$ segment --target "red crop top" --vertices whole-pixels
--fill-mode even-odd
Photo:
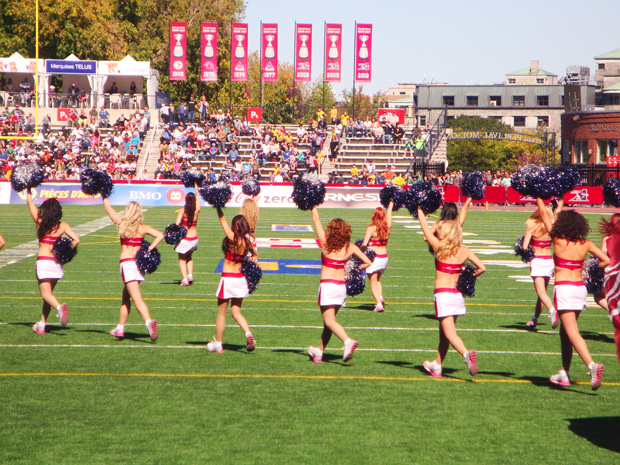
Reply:
[[[559,267],[571,270],[581,269],[583,264],[584,260],[570,260],[559,257],[554,254],[553,258],[554,260],[554,264]]]
[[[50,245],[54,244],[59,237],[58,235],[58,237],[46,235],[38,242],[41,244],[50,244]]]
[[[435,264],[436,270],[444,273],[451,274],[458,274],[461,272],[462,268],[462,264],[450,264],[436,260],[435,259]]]
[[[547,248],[551,246],[552,242],[551,240],[542,240],[532,239],[532,244],[534,247],[543,248]]]
[[[121,238],[120,241],[121,241],[121,245],[132,246],[140,246],[142,245],[143,237],[137,237],[135,238]]]
[[[236,263],[242,263],[244,256],[242,255],[235,254],[229,251],[225,252],[225,259],[231,262]]]
[[[388,240],[389,239],[385,239],[383,240],[371,240],[369,241],[369,245],[373,247],[378,246],[387,246]]]
[[[325,257],[322,253],[321,257],[321,261],[323,266],[330,268],[337,269],[344,269],[345,265],[348,260],[341,260],[331,259],[327,257]]]
[[[185,227],[192,227],[197,225],[197,220],[195,220],[190,224],[189,225],[186,219],[183,219],[182,221],[182,225]]]

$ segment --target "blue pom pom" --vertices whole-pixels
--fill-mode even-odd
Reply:
[[[525,263],[528,263],[532,261],[534,257],[534,251],[533,246],[531,242],[530,243],[527,250],[524,250],[523,247],[524,236],[520,236],[515,243],[514,248],[515,255],[520,256],[522,261]]]
[[[615,207],[620,207],[620,179],[614,178],[605,183],[603,187],[603,191],[604,199],[605,203],[611,205]]]
[[[232,190],[229,183],[225,179],[221,179],[215,183],[214,183],[200,189],[199,192],[204,201],[215,207],[224,207],[232,197]]]
[[[591,256],[584,261],[582,268],[582,279],[589,293],[594,294],[603,291],[604,277],[605,272],[603,268],[599,267],[600,260],[593,256]]]
[[[143,240],[140,248],[136,254],[135,259],[138,269],[144,273],[149,274],[155,272],[161,263],[161,259],[159,251],[155,248],[149,252],[148,249],[151,244],[147,241]]]
[[[368,246],[364,247],[362,246],[363,242],[363,239],[358,239],[360,240],[355,241],[355,245],[357,245],[368,258],[373,263],[376,257],[376,253],[372,247]],[[355,260],[356,264],[356,266],[359,266],[362,262],[356,256],[351,257]]]
[[[486,183],[483,176],[481,172],[467,172],[463,174],[461,185],[461,189],[464,196],[468,197],[472,197],[473,200],[481,200],[485,196]]]
[[[247,178],[249,179],[244,180],[242,184],[242,191],[245,195],[250,196],[256,196],[260,194],[261,190],[260,183],[256,179],[252,178]]]
[[[204,173],[200,170],[195,168],[191,168],[182,173],[180,178],[183,185],[187,188],[194,188],[196,184],[200,186],[205,181],[205,177]]]
[[[295,179],[292,196],[293,200],[300,210],[307,211],[323,203],[325,198],[325,186],[323,182],[316,178],[305,176],[300,176]]]
[[[416,183],[405,192],[405,206],[413,217],[417,219],[417,210],[419,206],[425,215],[432,213],[438,209],[441,204],[441,194],[432,183],[426,181],[424,182]]]
[[[15,191],[20,192],[25,189],[39,186],[44,180],[44,171],[35,163],[28,163],[24,164],[20,164],[14,167],[11,173],[11,186]]]
[[[347,295],[352,297],[361,294],[365,289],[365,274],[359,269],[355,268],[347,275],[345,279],[346,289]]]
[[[474,275],[476,268],[470,264],[468,262],[462,269],[457,282],[456,288],[463,296],[468,297],[473,297],[475,294],[475,290],[476,278]]]
[[[80,181],[82,185],[82,192],[88,195],[92,195],[101,194],[102,197],[107,198],[111,195],[114,189],[114,185],[111,176],[103,171],[89,169],[85,169],[80,176]]]
[[[183,226],[175,224],[170,224],[165,228],[164,235],[164,239],[167,244],[174,245],[178,244],[182,239],[186,237],[187,233],[187,229]]]
[[[385,186],[380,190],[379,195],[380,202],[383,207],[387,209],[391,200],[394,202],[393,207],[393,211],[398,211],[403,205],[405,192],[401,187],[397,186]]]
[[[244,258],[241,267],[241,272],[244,276],[247,282],[248,287],[250,295],[257,287],[262,277],[262,270],[258,263],[247,258]]]
[[[52,247],[52,253],[55,257],[56,263],[63,265],[69,262],[74,258],[77,253],[77,248],[71,248],[72,241],[70,238],[62,236],[58,238],[54,243]]]
[[[560,199],[568,192],[573,189],[581,183],[581,175],[578,167],[571,165],[566,165],[557,169],[557,191],[555,196]]]
[[[580,174],[578,169],[573,166],[566,166],[558,169],[548,166],[528,165],[514,174],[511,180],[511,186],[521,194],[544,199],[549,199],[553,197],[561,198],[567,192],[573,189],[576,185],[580,183]]]

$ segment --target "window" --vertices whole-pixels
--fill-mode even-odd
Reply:
[[[525,106],[525,96],[521,95],[517,95],[513,96],[513,106]]]
[[[598,69],[601,70],[605,70],[606,68],[605,63],[598,63]]]
[[[537,78],[536,81],[537,84],[543,84],[545,83],[545,79],[543,78]]]
[[[569,164],[571,163],[570,156],[569,152],[570,142],[569,140],[563,140],[562,142],[561,155],[562,164]]]
[[[586,140],[574,140],[574,163],[587,163],[588,159],[588,149]]]
[[[490,96],[489,98],[490,106],[498,106],[498,107],[502,105],[502,97],[500,96]]]
[[[606,163],[607,157],[612,156],[618,156],[618,140],[598,140],[598,159],[597,163]]]
[[[443,102],[444,106],[454,106],[454,96],[443,96]]]
[[[467,106],[478,106],[478,96],[467,96]]]
[[[537,106],[549,106],[549,96],[547,95],[538,95],[537,98]]]
[[[549,117],[547,116],[539,116],[537,119],[537,124],[539,129],[544,129],[548,128],[549,124]]]
[[[508,81],[509,84],[516,84],[516,79],[514,78],[509,78]]]
[[[514,127],[525,127],[526,123],[526,117],[524,116],[515,116],[514,119]]]
[[[419,119],[419,126],[425,126],[426,124],[426,116],[420,116]]]

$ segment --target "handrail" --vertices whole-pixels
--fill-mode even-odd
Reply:
[[[423,171],[422,175],[425,176],[425,169],[426,165],[430,160],[446,134],[447,114],[447,106],[443,109],[430,129],[428,138],[426,142],[426,150],[428,155],[424,154],[422,157],[422,167]],[[410,172],[414,171],[417,164],[415,153],[411,160],[408,170]]]
[[[145,170],[146,168],[146,164],[150,156],[152,148],[154,138],[155,134],[157,131],[157,127],[158,126],[154,127],[152,131],[150,140],[146,152],[142,166],[142,169],[141,169],[139,178],[142,180],[144,179]]]

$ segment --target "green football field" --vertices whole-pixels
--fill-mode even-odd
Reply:
[[[203,208],[199,223],[200,248],[195,254],[195,284],[181,288],[176,254],[170,245],[161,244],[162,266],[141,285],[142,293],[159,325],[159,340],[153,344],[135,308],[130,315],[125,340],[116,340],[107,333],[117,324],[122,286],[118,264],[120,250],[115,227],[108,225],[103,207],[64,206],[64,217],[82,236],[77,257],[65,267],[65,276],[55,289],[58,299],[69,303],[69,326],[61,327],[52,311],[46,335],[35,334],[30,327],[40,318],[41,301],[35,279],[36,233],[26,206],[3,206],[0,232],[8,243],[0,254],[0,463],[47,464],[411,464],[476,463],[480,464],[613,463],[620,462],[620,371],[613,340],[613,329],[605,311],[592,303],[578,322],[595,360],[606,365],[602,388],[592,393],[585,365],[575,354],[569,389],[554,387],[547,379],[561,368],[559,337],[544,313],[537,331],[527,331],[524,325],[532,316],[536,296],[527,268],[511,253],[515,238],[523,232],[528,212],[471,210],[464,228],[466,243],[484,260],[488,271],[478,279],[475,297],[467,300],[467,314],[458,320],[459,333],[468,348],[477,349],[480,371],[473,381],[461,357],[452,349],[443,365],[444,378],[434,379],[422,370],[422,361],[434,358],[439,334],[433,306],[434,263],[415,221],[402,210],[396,212],[388,250],[390,262],[383,279],[386,312],[375,314],[369,288],[339,312],[338,320],[360,344],[351,362],[342,363],[342,343],[334,337],[321,365],[311,362],[305,348],[318,344],[322,323],[316,300],[319,275],[265,274],[256,292],[243,301],[243,311],[257,341],[257,351],[246,353],[244,334],[229,316],[222,355],[205,350],[215,331],[217,267],[223,256],[220,248],[223,232],[212,208]],[[263,209],[256,234],[260,238],[315,238],[314,232],[272,232],[272,224],[311,225],[310,213],[292,209]],[[300,248],[259,248],[265,270],[285,269],[276,259],[319,260],[320,250]],[[321,209],[323,224],[339,215],[352,223],[354,239],[362,238],[372,211]],[[176,219],[175,208],[157,207],[146,211],[146,222],[161,230]],[[601,215],[588,214],[593,229]],[[239,211],[230,207],[226,212],[229,220]]]

